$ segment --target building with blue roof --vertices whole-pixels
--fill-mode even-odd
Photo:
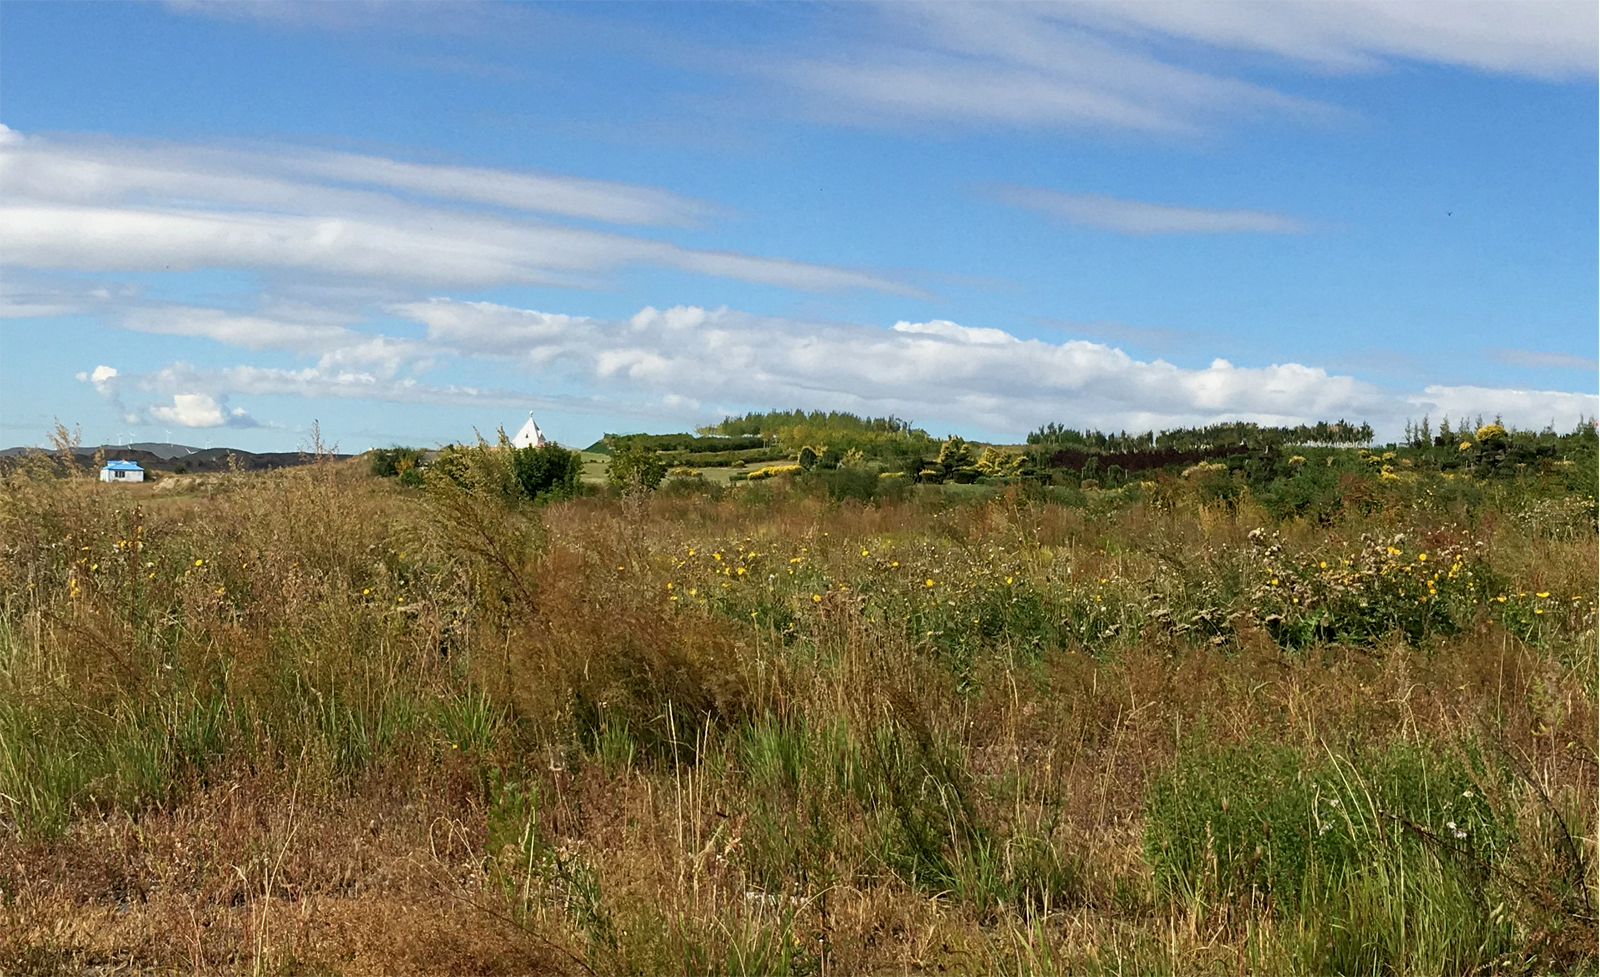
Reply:
[[[145,474],[144,470],[137,462],[112,460],[106,463],[100,474],[100,480],[104,482],[144,482]]]

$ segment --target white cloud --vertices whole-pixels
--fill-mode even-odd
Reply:
[[[174,394],[172,406],[152,406],[148,412],[153,419],[172,425],[194,428],[228,427],[248,427],[256,425],[242,409],[228,410],[225,405],[207,394]]]
[[[1101,26],[1157,33],[1223,47],[1267,52],[1337,70],[1373,70],[1394,59],[1416,60],[1542,78],[1566,78],[1593,75],[1596,70],[1596,34],[1600,29],[1596,5],[1590,2],[1551,2],[1525,3],[1409,0],[1346,0],[1336,3],[1278,2],[1206,2],[1159,0],[1135,3],[1101,1],[1069,7],[1068,16]]]
[[[1247,233],[1287,234],[1303,231],[1305,226],[1291,217],[1263,211],[1240,209],[1215,209],[1154,203],[1087,193],[1069,193],[1028,187],[1000,186],[990,191],[1001,202],[1080,224],[1130,235]]]
[[[718,215],[721,208],[655,188],[532,171],[409,162],[383,157],[300,147],[252,149],[121,139],[39,139],[9,131],[0,144],[13,150],[0,164],[0,177],[9,193],[22,197],[85,203],[169,197],[224,202],[235,206],[279,210],[330,210],[370,213],[386,212],[398,194],[444,203],[475,203],[515,210],[624,224],[693,224]]]
[[[1420,394],[1408,398],[1415,414],[1427,413],[1435,417],[1446,415],[1461,420],[1469,416],[1501,417],[1505,423],[1518,427],[1538,429],[1553,423],[1558,430],[1568,430],[1579,419],[1600,417],[1600,397],[1590,393],[1493,388],[1465,385],[1457,386],[1429,385]]]
[[[698,405],[731,404],[759,407],[799,404],[911,416],[934,422],[1020,432],[1052,419],[1108,428],[1160,428],[1238,418],[1266,423],[1290,423],[1347,417],[1397,429],[1414,405],[1369,383],[1296,363],[1244,368],[1219,359],[1204,369],[1184,369],[1160,360],[1141,361],[1105,344],[1077,340],[1054,343],[943,321],[898,323],[889,329],[762,317],[729,310],[647,308],[627,320],[609,321],[561,316],[497,305],[438,299],[393,307],[394,312],[426,324],[430,341],[468,355],[504,357],[546,376],[557,371],[579,378],[596,392],[626,399],[642,392]],[[1532,398],[1575,417],[1583,394]]]
[[[627,319],[610,320],[440,298],[387,306],[387,313],[422,324],[427,334],[418,340],[351,330],[336,316],[305,309],[295,320],[282,314],[247,316],[202,309],[164,308],[148,323],[133,315],[130,326],[209,338],[241,347],[288,349],[319,360],[301,370],[240,366],[207,370],[181,363],[140,375],[94,372],[97,390],[113,399],[124,389],[208,398],[149,409],[154,417],[218,417],[228,395],[359,399],[392,402],[535,408],[701,421],[727,406],[742,409],[800,405],[912,417],[930,426],[1020,433],[1052,420],[1108,429],[1145,430],[1240,419],[1275,425],[1341,418],[1370,421],[1382,435],[1395,436],[1408,416],[1481,412],[1524,425],[1564,424],[1600,411],[1600,400],[1590,393],[1434,386],[1410,395],[1303,363],[1239,366],[1220,358],[1201,370],[1132,357],[1110,345],[1082,340],[1051,342],[943,320],[897,322],[890,328],[767,317],[726,309],[648,307]],[[486,359],[520,375],[522,390],[427,383],[419,374],[451,357]],[[578,390],[581,396],[550,396],[551,389]]]
[[[1590,356],[1509,348],[1497,348],[1490,350],[1490,356],[1498,362],[1514,365],[1536,368],[1571,369],[1594,373],[1600,370],[1600,360]]]
[[[171,144],[154,151],[131,143],[124,163],[121,143],[91,150],[29,137],[0,145],[0,263],[22,268],[161,271],[212,268],[280,269],[319,278],[477,286],[506,283],[593,286],[595,275],[637,263],[806,290],[861,288],[916,295],[914,288],[870,273],[800,261],[684,248],[672,243],[557,224],[460,205],[462,201],[540,204],[566,215],[651,219],[681,216],[677,197],[641,188],[477,169],[431,167],[347,154],[250,154]],[[447,199],[418,202],[397,190],[423,189]],[[335,185],[365,179],[368,188]]]
[[[1331,3],[1261,2],[1101,2],[1058,3],[937,3],[876,5],[876,19],[858,18],[846,28],[851,40],[841,45],[832,36],[810,38],[804,54],[770,53],[757,61],[763,71],[811,98],[819,119],[868,123],[929,122],[1026,127],[1107,128],[1183,135],[1206,131],[1220,121],[1270,113],[1314,121],[1341,118],[1342,110],[1245,79],[1237,58],[1225,69],[1219,56],[1240,50],[1288,60],[1291,67],[1343,72],[1383,70],[1399,61],[1416,61],[1551,80],[1591,77],[1596,71],[1596,6],[1592,3],[1417,2],[1370,0]]]
[[[294,26],[352,29],[356,27],[379,27],[404,30],[460,30],[464,19],[475,28],[491,20],[503,22],[517,17],[517,7],[483,0],[161,0],[172,13],[196,14],[235,21],[263,21]]]
[[[436,351],[427,344],[407,339],[349,329],[342,324],[349,318],[302,306],[283,307],[271,315],[234,313],[182,305],[167,304],[137,307],[124,315],[118,324],[124,328],[152,334],[200,337],[253,350],[275,349],[319,357],[318,367],[325,370],[356,366],[374,367],[380,375],[391,376],[405,368],[425,369]]]

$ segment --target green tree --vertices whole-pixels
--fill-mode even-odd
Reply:
[[[517,482],[528,497],[537,500],[545,500],[570,497],[577,492],[582,466],[581,455],[554,444],[516,449],[513,458],[513,469]]]
[[[665,477],[667,468],[654,449],[626,439],[616,446],[606,468],[607,478],[611,485],[622,491],[629,491],[636,488],[655,489]]]

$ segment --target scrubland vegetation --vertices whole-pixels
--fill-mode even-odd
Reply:
[[[22,973],[861,973],[1590,974],[1596,965],[1596,517],[1593,429],[1558,437],[1489,430],[1387,450],[1279,445],[1131,471],[1129,456],[1194,447],[1040,436],[1024,462],[916,438],[894,418],[831,441],[788,473],[725,488],[682,476],[585,494],[571,462],[485,447],[455,449],[444,466],[407,455],[211,477],[204,494],[165,493],[17,470],[0,495],[0,971]],[[1059,453],[1124,457],[1090,471],[1050,463]],[[767,427],[735,418],[721,434],[764,439]],[[788,448],[818,448],[823,438],[801,430]]]

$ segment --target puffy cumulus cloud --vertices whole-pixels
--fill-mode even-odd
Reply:
[[[1041,213],[1073,223],[1130,235],[1252,233],[1287,234],[1305,230],[1303,223],[1284,215],[1257,210],[1200,208],[1124,199],[1088,193],[1071,193],[1017,186],[999,186],[989,192],[999,202]]]
[[[701,421],[721,412],[792,404],[914,417],[929,425],[1020,433],[1054,419],[1108,429],[1158,429],[1239,419],[1270,425],[1341,419],[1370,421],[1382,436],[1397,436],[1407,417],[1478,412],[1529,425],[1564,424],[1598,412],[1594,394],[1437,386],[1410,395],[1302,363],[1241,366],[1220,358],[1203,368],[1183,368],[1160,359],[1140,360],[1109,344],[1082,340],[1054,342],[943,320],[897,322],[888,328],[755,315],[725,308],[647,307],[625,319],[604,319],[444,298],[386,305],[387,314],[422,325],[421,338],[399,338],[351,328],[344,317],[311,309],[244,315],[206,309],[163,307],[149,319],[130,315],[129,328],[207,338],[249,349],[274,348],[318,359],[315,365],[291,370],[252,365],[203,370],[184,363],[136,376],[97,372],[80,376],[112,399],[127,388],[169,396],[202,395],[220,407],[228,395],[363,399],[390,402],[533,408]],[[426,382],[423,374],[465,358],[490,361],[520,377],[506,388]],[[217,417],[202,400],[181,408],[193,417]],[[145,412],[164,418],[181,407],[176,400]]]
[[[427,166],[374,157],[313,151],[250,152],[173,144],[62,142],[11,135],[0,146],[0,263],[28,269],[189,270],[212,268],[276,269],[320,279],[421,282],[449,285],[531,284],[589,286],[603,273],[640,264],[806,290],[861,288],[916,295],[916,289],[871,273],[787,259],[684,248],[669,242],[561,224],[510,211],[526,209],[560,216],[638,223],[680,223],[711,209],[650,188],[475,168]]]
[[[149,408],[149,414],[154,420],[177,426],[194,428],[231,427],[252,427],[256,424],[242,408],[228,409],[224,403],[207,394],[190,393],[173,395],[173,403],[169,405],[156,405]]]
[[[1552,424],[1559,430],[1567,429],[1579,419],[1600,417],[1600,397],[1593,393],[1494,388],[1466,385],[1455,386],[1429,385],[1419,394],[1407,398],[1415,414],[1427,413],[1435,417],[1446,415],[1458,419],[1482,415],[1487,418],[1498,416],[1509,426],[1538,429]]]
[[[99,365],[91,371],[79,372],[75,377],[81,382],[91,383],[99,394],[112,404],[125,422],[138,424],[153,422],[192,428],[231,427],[254,427],[258,424],[244,409],[226,407],[227,395],[219,385],[216,391],[197,390],[192,378],[181,375],[188,369],[182,364],[177,364],[156,375],[128,375],[109,365]],[[135,408],[124,406],[124,391],[130,388],[168,394],[171,398],[171,403],[157,403]],[[175,380],[182,390],[172,390]]]
[[[1364,417],[1392,412],[1393,401],[1371,384],[1295,363],[1249,369],[1219,359],[1203,370],[1184,369],[1162,361],[1139,361],[1108,345],[1083,341],[1052,343],[946,321],[901,322],[888,329],[757,316],[726,309],[648,308],[623,321],[560,316],[488,303],[437,299],[395,306],[392,311],[425,324],[429,340],[467,354],[505,357],[529,367],[561,372],[623,397],[643,391],[695,405],[800,403],[909,416],[998,430],[1022,430],[1062,416],[1105,427],[1163,427],[1236,418],[1281,424],[1335,416]]]

